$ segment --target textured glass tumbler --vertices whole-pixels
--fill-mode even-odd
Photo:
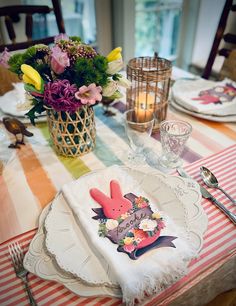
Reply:
[[[189,137],[192,131],[192,126],[188,123],[184,121],[172,120],[166,120],[161,123],[160,128],[160,132],[162,148],[162,154],[159,161],[161,166],[168,168],[175,168],[181,165],[182,163],[180,156],[183,151],[185,144]]]
[[[145,161],[145,156],[143,154],[143,150],[145,146],[145,144],[150,136],[153,128],[154,121],[154,117],[153,113],[149,111],[145,111],[144,115],[143,112],[141,117],[140,114],[137,109],[132,109],[127,111],[126,111],[124,115],[125,117],[125,126],[126,134],[129,140],[130,146],[133,151],[133,153],[128,156],[129,160],[134,162],[132,163],[138,163],[144,161]]]

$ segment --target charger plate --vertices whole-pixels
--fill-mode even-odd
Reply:
[[[59,194],[51,204],[51,208],[45,220],[46,237],[45,244],[48,251],[54,258],[60,268],[64,271],[71,274],[91,286],[104,286],[110,288],[118,288],[118,283],[109,266],[102,256],[98,254],[94,254],[89,241],[87,241],[83,232],[78,224],[75,216],[64,199],[62,194]],[[156,171],[153,173],[147,173],[138,171],[124,167],[121,167],[127,171],[127,174],[135,179],[138,185],[147,195],[150,201],[158,210],[163,211],[184,231],[190,242],[194,245],[195,249],[199,252],[203,243],[203,234],[207,228],[208,219],[203,209],[200,204],[201,200],[201,196],[198,184],[191,180],[187,180],[179,177],[165,175]],[[99,180],[99,170],[88,174],[89,175],[97,175]]]
[[[22,110],[18,109],[18,105],[22,103],[21,99],[23,99],[23,97],[19,97],[17,94],[17,90],[13,89],[2,96],[0,98],[0,110],[3,114],[5,117],[5,115],[9,115],[17,118],[24,123],[26,123],[30,122],[29,118],[25,115],[27,112],[27,110]],[[39,114],[38,113],[36,122],[43,122],[47,120],[46,114]]]
[[[37,232],[31,242],[28,251],[25,255],[24,260],[24,267],[30,272],[38,276],[43,279],[48,280],[55,281],[64,285],[68,289],[78,295],[85,296],[109,296],[121,298],[122,296],[121,290],[118,288],[110,288],[103,286],[90,286],[80,280],[69,273],[67,273],[60,268],[55,261],[53,256],[48,253],[45,244],[45,240],[44,221],[50,209],[50,204],[46,207],[45,207],[39,218],[39,227]]]
[[[224,115],[226,116],[209,115],[198,112],[192,111],[186,108],[181,105],[175,100],[172,98],[170,102],[171,106],[175,109],[195,117],[212,121],[219,122],[236,122],[236,115]]]

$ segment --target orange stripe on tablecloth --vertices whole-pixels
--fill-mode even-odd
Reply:
[[[21,231],[21,227],[16,213],[15,208],[13,203],[5,181],[3,176],[0,176],[0,240],[2,241],[6,240],[9,236],[14,236],[19,232]],[[6,233],[6,228],[8,229]],[[5,225],[8,224],[8,226]]]
[[[55,187],[35,154],[30,145],[22,146],[21,145],[21,149],[17,151],[18,156],[23,167],[26,179],[30,187],[32,192],[38,200],[41,207],[45,207],[54,197],[57,191]]]
[[[192,134],[191,136],[197,140],[208,149],[213,152],[217,152],[223,149],[224,147],[219,143],[208,137],[203,133],[194,129],[193,128]]]
[[[198,118],[198,122],[199,121],[208,126],[219,131],[223,134],[234,140],[236,140],[236,131],[235,131],[229,127],[224,124],[217,122],[210,121],[203,119]]]

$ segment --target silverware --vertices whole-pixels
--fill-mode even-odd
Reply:
[[[28,279],[27,277],[29,272],[24,268],[23,263],[24,256],[23,251],[19,243],[17,242],[8,246],[9,253],[11,257],[16,276],[20,278],[24,284],[25,288],[27,292],[30,303],[30,305],[37,306],[37,304],[33,297],[32,293],[28,284]]]
[[[204,182],[207,186],[212,188],[216,188],[223,192],[231,201],[233,203],[236,205],[236,201],[221,187],[220,188],[219,183],[216,177],[210,170],[203,166],[201,167],[200,168],[200,174]]]
[[[200,190],[203,197],[210,200],[213,203],[236,225],[236,215],[231,212],[226,208],[225,207],[222,203],[217,200],[216,199],[214,196],[209,193],[207,189],[206,189],[200,185]],[[179,167],[178,169],[177,167],[177,173],[178,171],[179,175],[183,177],[192,179],[185,171],[183,168]]]

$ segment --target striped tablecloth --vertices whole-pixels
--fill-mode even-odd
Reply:
[[[101,106],[95,106],[97,134],[96,141],[96,150],[80,158],[67,158],[56,155],[52,148],[46,123],[41,123],[34,127],[30,126],[29,130],[34,133],[34,137],[26,139],[26,145],[19,150],[13,150],[8,148],[10,137],[0,125],[0,131],[5,132],[5,138],[0,141],[0,160],[5,165],[2,174],[0,166],[0,295],[0,305],[27,305],[27,300],[20,281],[15,276],[8,255],[7,246],[10,240],[18,240],[23,243],[25,251],[34,234],[40,212],[49,203],[64,184],[93,170],[102,169],[114,164],[127,165],[127,152],[129,148],[128,142],[125,134],[122,114],[126,108],[122,102],[118,102],[113,106],[117,116],[111,117],[105,117]],[[199,180],[199,166],[203,164],[213,170],[220,180],[221,185],[236,198],[236,167],[235,163],[236,155],[236,123],[225,124],[198,119],[169,108],[168,118],[175,118],[186,120],[192,124],[193,131],[183,154],[184,166],[195,179]],[[225,216],[207,200],[203,200],[202,204],[209,217],[209,227],[204,239],[205,243],[198,259],[192,262],[190,266],[189,274],[183,279],[157,297],[148,299],[149,305],[165,305],[181,297],[202,280],[212,275],[221,266],[230,262],[236,255],[236,229]],[[59,284],[42,280],[36,276],[30,275],[31,284],[38,303],[44,305],[120,305],[122,301],[108,297],[102,298],[79,298]],[[161,153],[160,136],[157,131],[152,137],[150,141],[153,157],[157,157]],[[219,191],[214,190],[213,194],[229,208],[236,213],[235,209]]]
[[[206,278],[221,266],[232,258],[236,259],[236,228],[224,214],[215,207],[212,203],[203,198],[202,204],[208,216],[209,222],[208,229],[204,236],[204,245],[199,255],[199,257],[191,262],[188,275],[160,294],[154,297],[149,297],[145,303],[148,305],[166,305],[177,299],[186,292],[191,291],[194,286]],[[121,300],[108,297],[102,297],[98,298],[94,297],[89,298],[79,297],[70,292],[61,285],[56,283],[43,280],[34,275],[30,275],[30,283],[36,299],[39,305],[106,305],[113,306],[122,304]],[[217,153],[188,165],[185,168],[194,179],[200,182],[199,168],[202,164],[209,168],[220,178],[221,186],[227,190],[232,196],[236,198],[236,186],[235,182],[236,178],[236,144]],[[7,241],[0,246],[0,305],[27,305],[27,298],[25,293],[22,289],[22,284],[20,280],[16,278],[8,255],[8,251],[7,247],[10,241]],[[25,252],[31,240],[35,233],[35,229],[10,240],[12,241],[19,241],[24,247]],[[219,190],[212,190],[213,195],[217,197],[227,208],[236,214],[236,208]],[[231,272],[236,274],[236,269]]]

